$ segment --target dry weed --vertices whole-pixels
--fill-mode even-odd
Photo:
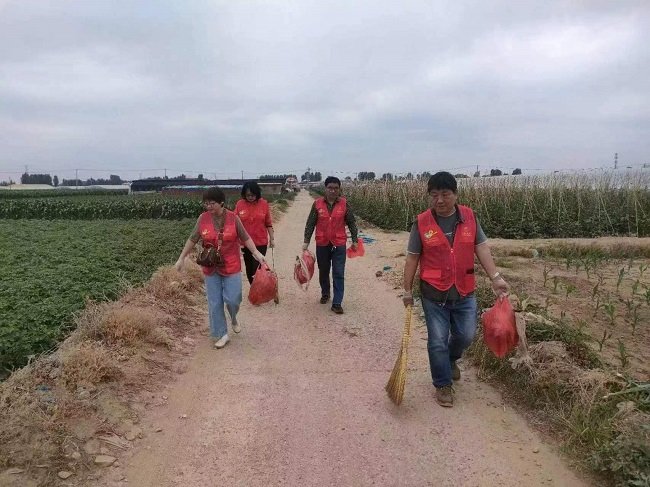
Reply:
[[[110,352],[105,346],[97,342],[84,342],[72,346],[61,351],[62,372],[62,378],[68,389],[74,390],[79,386],[95,385],[118,377],[121,372]]]
[[[184,271],[179,273],[172,267],[162,267],[155,273],[150,281],[144,288],[157,299],[166,301],[173,300],[179,300],[183,302],[189,302],[189,295],[194,294],[201,291],[203,287],[203,278],[200,266],[187,262]]]

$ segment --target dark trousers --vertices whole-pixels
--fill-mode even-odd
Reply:
[[[254,275],[258,268],[259,264],[257,260],[253,257],[252,252],[245,247],[243,249],[243,253],[247,277],[250,284],[252,284]],[[266,255],[267,249],[267,244],[262,246],[256,246],[256,248],[261,254]]]
[[[316,246],[316,255],[319,272],[319,280],[322,295],[330,296],[330,268],[332,269],[332,273],[334,293],[332,303],[338,305],[342,303],[344,292],[344,275],[346,259],[346,245],[334,246],[330,244],[325,246]]]

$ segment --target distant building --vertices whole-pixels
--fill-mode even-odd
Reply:
[[[45,184],[13,184],[6,186],[0,186],[0,190],[54,190],[57,189],[53,186]]]
[[[252,179],[203,180],[195,179],[142,179],[133,181],[130,186],[132,192],[157,192],[167,194],[201,194],[209,187],[217,186],[227,192],[239,194],[244,183]],[[262,194],[280,194],[285,180],[271,179],[259,179],[255,180],[262,189]]]

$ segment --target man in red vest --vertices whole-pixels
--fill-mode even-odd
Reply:
[[[474,254],[491,280],[493,290],[497,295],[506,296],[510,288],[497,270],[485,235],[474,213],[470,208],[456,203],[457,182],[449,172],[438,172],[428,180],[428,191],[431,207],[419,215],[411,230],[404,272],[404,288],[403,301],[405,306],[413,304],[412,287],[416,270],[420,265],[420,288],[428,335],[428,353],[433,384],[436,389],[436,400],[443,407],[453,407],[452,381],[460,381],[460,370],[456,362],[475,337],[477,325],[477,304],[475,295]]]
[[[330,176],[325,181],[326,195],[317,199],[313,205],[305,227],[303,250],[308,248],[314,228],[316,232],[316,255],[319,271],[319,280],[321,288],[320,304],[326,304],[330,297],[330,267],[332,270],[334,292],[331,310],[338,314],[343,314],[342,302],[344,293],[344,276],[346,257],[346,245],[347,237],[345,226],[347,225],[351,235],[353,250],[357,248],[358,231],[353,213],[345,198],[341,198],[341,184],[338,178]]]

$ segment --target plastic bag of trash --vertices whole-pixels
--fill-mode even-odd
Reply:
[[[516,347],[518,342],[518,336],[515,318],[515,313],[507,296],[505,297],[497,297],[496,301],[492,308],[485,312],[482,317],[483,325],[484,341],[488,348],[494,353],[496,357],[501,358]]]
[[[359,238],[358,240],[356,252],[352,247],[347,248],[346,252],[347,252],[347,258],[361,257],[365,254],[364,243],[362,238]]]
[[[248,298],[252,305],[258,305],[263,304],[275,299],[277,295],[278,279],[276,274],[266,263],[262,263],[255,274],[250,289]]]
[[[307,250],[302,252],[302,256],[296,256],[296,260],[294,266],[294,278],[303,291],[307,291],[310,281],[313,276],[315,269],[315,265],[316,259],[313,253]]]

